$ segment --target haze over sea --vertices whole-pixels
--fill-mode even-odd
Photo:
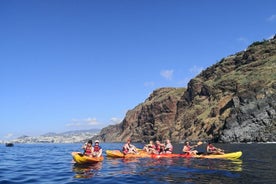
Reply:
[[[275,161],[276,145],[271,143],[263,144],[252,144],[215,144],[229,152],[241,150],[244,154],[240,159],[234,160],[204,159],[171,158],[155,159],[149,158],[125,160],[121,159],[107,158],[104,152],[105,158],[103,162],[97,164],[85,166],[75,165],[72,161],[71,152],[76,151],[80,151],[81,144],[15,144],[14,147],[6,147],[0,144],[0,183],[30,183],[111,183],[119,184],[126,183],[276,183],[276,177],[275,173],[276,165]],[[112,149],[121,149],[123,143],[102,143],[103,150]],[[180,153],[183,144],[174,144],[174,153]],[[203,151],[205,145],[199,146],[199,151]],[[140,148],[144,145],[138,144],[134,144]]]

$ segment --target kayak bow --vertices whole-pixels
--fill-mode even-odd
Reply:
[[[86,156],[81,153],[77,152],[72,152],[72,154],[71,154],[75,162],[79,164],[84,164],[95,163],[100,162],[104,160],[104,157],[103,156],[99,157],[90,157]]]

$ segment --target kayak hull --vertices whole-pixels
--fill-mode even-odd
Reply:
[[[81,153],[77,152],[72,152],[72,156],[75,162],[79,164],[89,164],[96,163],[100,162],[104,160],[104,157],[103,156],[99,157],[90,157],[86,156]]]
[[[237,159],[241,157],[242,156],[242,152],[240,151],[228,153],[226,153],[222,155],[198,155],[180,154],[150,154],[143,151],[141,151],[137,154],[123,154],[121,151],[117,150],[106,150],[106,153],[108,157],[119,158],[175,158],[173,157],[180,158],[199,158],[218,159]]]
[[[143,151],[140,151],[136,154],[123,154],[121,151],[117,150],[106,150],[106,153],[108,157],[119,158],[147,158],[151,157],[151,154],[148,153]]]
[[[191,155],[183,154],[150,154],[144,151],[140,151],[136,154],[126,154],[126,155],[121,152],[122,151],[116,150],[106,150],[106,153],[108,157],[119,158],[168,158],[179,157],[183,157],[188,158],[186,157],[191,157]]]
[[[197,155],[193,157],[199,158],[203,158],[214,159],[237,159],[241,157],[242,155],[242,151],[238,151],[236,152],[226,153],[221,155],[219,154],[202,155]]]

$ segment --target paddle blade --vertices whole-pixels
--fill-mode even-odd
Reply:
[[[203,144],[202,140],[201,142],[200,140],[197,144],[198,146]]]

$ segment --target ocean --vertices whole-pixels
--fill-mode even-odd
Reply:
[[[189,184],[198,183],[211,183],[215,184],[220,183],[261,183],[276,183],[276,144],[271,143],[261,144],[214,144],[222,148],[227,152],[242,151],[243,155],[240,159],[234,160],[208,159],[180,158],[162,158],[158,159],[148,158],[133,159],[111,158],[107,158],[104,151],[105,158],[103,162],[92,165],[83,166],[74,164],[72,160],[71,152],[76,151],[81,151],[81,144],[15,144],[14,147],[7,147],[3,144],[0,144],[0,184],[26,183],[30,184],[37,183],[57,183],[61,184],[86,183],[110,183],[114,184],[133,183],[185,183]],[[101,143],[103,150],[120,149],[124,143]],[[174,153],[180,153],[184,144],[174,144]],[[199,146],[199,151],[204,151],[206,145]],[[138,147],[142,148],[143,144],[134,144]]]

